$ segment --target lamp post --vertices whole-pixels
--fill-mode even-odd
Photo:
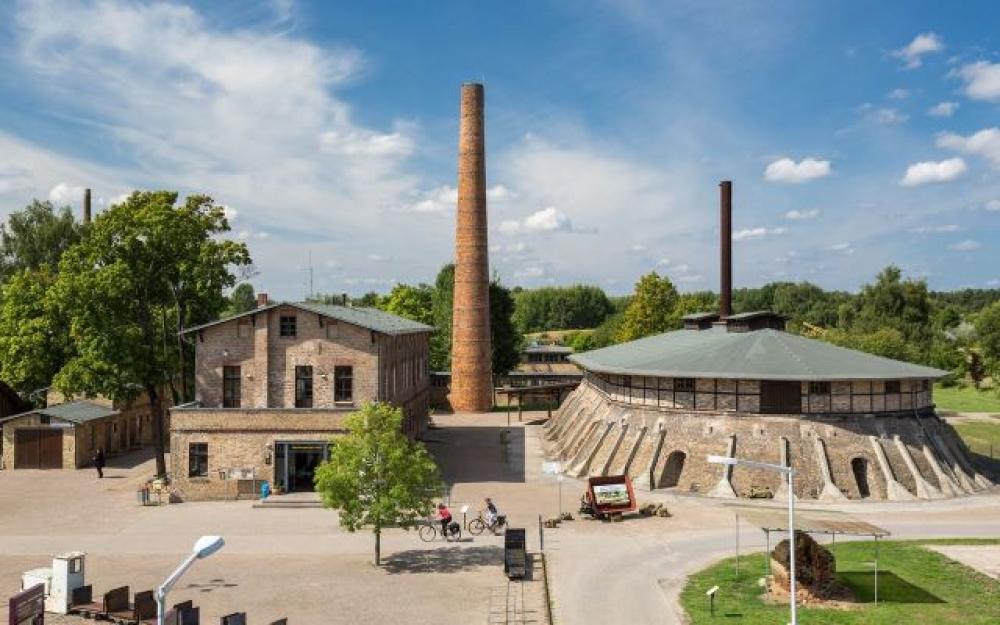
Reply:
[[[179,579],[196,560],[207,558],[219,550],[224,546],[224,539],[219,536],[202,536],[195,544],[191,553],[165,581],[157,589],[155,595],[157,606],[157,625],[165,625],[165,612],[166,596]]]
[[[778,472],[786,475],[788,490],[788,517],[789,551],[790,603],[790,612],[791,620],[790,625],[797,625],[795,554],[794,519],[794,501],[793,482],[794,470],[789,466],[778,465],[747,460],[725,456],[708,455],[706,460],[710,463],[732,466],[743,466],[749,468]]]

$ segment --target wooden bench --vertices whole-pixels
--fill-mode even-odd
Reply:
[[[152,620],[155,621],[157,609],[153,591],[136,592],[132,605],[127,602],[127,593],[125,605],[120,609],[108,612],[105,616],[108,620],[124,625],[135,625]]]
[[[130,610],[129,599],[129,587],[125,586],[114,589],[104,594],[101,602],[93,602],[92,597],[92,587],[88,585],[74,590],[71,596],[72,606],[68,612],[88,618],[107,618],[110,613]]]

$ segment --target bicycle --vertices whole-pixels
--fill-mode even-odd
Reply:
[[[493,525],[488,524],[484,518],[481,511],[477,517],[469,522],[467,528],[470,534],[478,536],[488,529],[495,535],[499,530],[503,529],[506,524],[506,515],[498,515]]]
[[[441,534],[440,521],[436,520],[425,520],[418,531],[418,535],[423,542],[434,542]],[[448,525],[448,531],[444,538],[447,542],[457,542],[461,540],[462,533],[460,524],[453,520]]]

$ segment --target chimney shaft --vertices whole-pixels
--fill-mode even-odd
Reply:
[[[731,237],[732,203],[732,181],[725,180],[720,183],[720,305],[719,313],[723,318],[732,315],[732,305],[731,301],[732,289],[732,241]]]
[[[451,404],[456,411],[485,412],[492,408],[492,387],[488,257],[483,84],[465,82],[461,89],[461,98],[458,177],[458,199],[456,217],[456,255],[455,259],[451,393]]]
[[[268,295],[266,292],[259,292],[256,297],[257,299],[257,306],[258,308],[262,307],[267,306],[269,302]]]
[[[91,205],[91,189],[87,188],[84,193],[83,212],[83,223],[88,225],[91,221],[92,214]]]

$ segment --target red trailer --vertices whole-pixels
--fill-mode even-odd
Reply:
[[[580,512],[598,519],[621,515],[635,510],[637,506],[631,479],[626,474],[617,476],[607,476],[589,477],[588,482],[588,488],[582,499]]]

